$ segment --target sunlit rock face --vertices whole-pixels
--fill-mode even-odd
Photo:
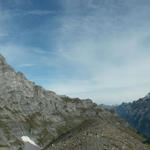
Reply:
[[[30,81],[20,72],[16,73],[12,67],[8,65],[4,57],[0,55],[0,150],[38,150],[40,147],[50,149],[54,144],[55,139],[61,145],[55,145],[58,150],[62,147],[61,143],[64,135],[67,135],[66,139],[70,139],[71,136],[73,139],[68,141],[69,145],[62,150],[73,150],[73,146],[69,148],[69,146],[77,141],[77,145],[82,145],[82,138],[87,134],[89,138],[88,129],[91,127],[91,133],[95,135],[98,130],[100,132],[97,136],[101,137],[101,148],[105,149],[106,144],[108,149],[114,149],[116,144],[120,150],[125,143],[126,147],[126,150],[131,150],[131,148],[135,150],[147,150],[147,147],[141,142],[144,140],[141,136],[137,135],[135,131],[129,127],[129,125],[120,119],[116,113],[104,109],[103,106],[99,106],[93,103],[90,99],[82,100],[78,98],[73,99],[66,96],[60,96],[55,93],[51,91],[48,91]],[[85,122],[92,119],[94,119],[92,122],[100,124],[97,128],[97,130],[92,129],[93,124],[89,122],[88,126],[84,126],[87,132],[87,133],[81,133],[74,134],[74,129],[80,129],[80,127]],[[113,139],[115,136],[115,140],[111,140],[112,134],[113,132]],[[69,137],[66,133],[72,134]],[[94,145],[94,139],[92,138],[93,143]],[[131,132],[125,132],[129,130]],[[120,143],[116,142],[120,140]],[[135,143],[130,145],[129,143]],[[87,149],[91,149],[89,146]]]

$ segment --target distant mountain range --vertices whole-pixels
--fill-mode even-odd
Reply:
[[[150,138],[150,93],[148,93],[145,97],[141,98],[138,100],[131,103],[123,103],[120,105],[116,107],[115,108],[119,115],[125,120],[133,127],[139,132],[145,136],[149,138]]]
[[[92,150],[90,149],[97,150],[149,150],[149,147],[143,143],[147,139],[140,135],[113,111],[109,110],[106,110],[103,106],[99,106],[92,102],[90,99],[82,100],[78,98],[70,98],[66,96],[59,96],[54,92],[46,90],[30,81],[20,72],[16,73],[12,67],[8,65],[4,57],[0,54],[0,150],[25,150],[29,148],[27,147],[32,147],[32,143],[39,146],[41,150]],[[23,142],[31,142],[31,144],[27,143],[27,144]]]

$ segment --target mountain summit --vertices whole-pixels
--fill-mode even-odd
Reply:
[[[2,65],[7,64],[5,59],[0,53],[0,65]]]
[[[36,145],[40,146],[42,150],[71,150],[69,149],[76,150],[80,149],[85,150],[90,149],[99,150],[103,149],[108,150],[108,149],[115,150],[148,150],[149,148],[142,143],[146,140],[137,133],[113,111],[104,110],[103,106],[99,106],[94,103],[89,99],[82,100],[78,98],[70,98],[66,96],[60,96],[55,93],[51,91],[46,90],[40,86],[36,85],[30,81],[20,72],[16,73],[13,68],[8,65],[4,57],[0,55],[0,150],[25,150],[26,146],[23,141],[29,142],[30,141]]]

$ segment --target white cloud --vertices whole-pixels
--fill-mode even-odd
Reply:
[[[47,25],[43,24],[44,28],[40,28],[42,25],[37,29],[47,37],[43,40],[51,44],[47,45],[48,49],[37,48],[30,46],[7,42],[7,44],[0,45],[0,52],[9,59],[10,64],[21,64],[20,67],[27,67],[39,64],[49,67],[47,69],[52,70],[48,78],[53,78],[50,83],[43,84],[43,86],[59,93],[69,95],[75,97],[88,97],[99,103],[120,103],[120,101],[129,101],[145,95],[150,90],[149,83],[150,70],[149,68],[150,62],[149,57],[150,53],[149,49],[150,45],[149,44],[150,34],[149,27],[150,23],[149,18],[150,10],[148,5],[143,2],[137,1],[121,1],[117,3],[115,0],[102,2],[103,1],[91,0],[86,1],[84,0],[75,0],[77,1],[64,0],[62,3],[64,10],[61,15],[54,19],[57,23],[55,28],[56,36],[52,47],[49,36],[51,36],[51,26],[47,28],[52,21],[50,17]],[[21,15],[38,15],[39,17],[42,15],[52,14],[53,12],[49,10],[44,10],[37,9],[25,12],[21,11]],[[0,18],[0,25],[8,19],[10,15],[6,13],[3,19]],[[8,35],[7,31],[1,29],[0,34],[2,36]]]
[[[48,89],[53,90],[59,94],[65,94],[73,97],[92,98],[95,102],[99,103],[112,104],[117,104],[122,102],[123,101],[128,101],[132,100],[137,99],[144,96],[148,91],[149,93],[149,86],[150,82],[149,80],[150,72],[149,67],[150,61],[142,61],[144,62],[139,61],[139,63],[136,63],[129,66],[119,67],[113,68],[106,67],[108,68],[101,73],[97,73],[99,72],[98,70],[96,75],[91,78],[83,80],[74,80],[69,79],[63,82],[59,81],[59,83],[49,84],[47,87]]]
[[[54,55],[58,55],[58,53],[54,51],[50,50],[46,50],[35,48],[35,50],[33,50],[33,52],[39,54],[48,56],[47,55],[49,56]]]
[[[144,5],[144,1],[142,4],[133,2],[120,3],[125,6],[117,6],[113,0],[112,4],[96,5],[95,8],[93,1],[89,1],[88,7],[81,7],[84,2],[77,1],[72,4],[68,0],[64,5],[66,12],[62,20],[62,26],[60,30],[60,36],[57,41],[63,41],[58,44],[59,54],[75,69],[69,70],[74,72],[78,76],[71,78],[66,78],[62,81],[60,80],[53,84],[46,86],[49,88],[61,94],[67,94],[74,97],[91,97],[98,103],[102,102],[107,104],[120,103],[120,100],[129,101],[143,96],[150,90],[149,83],[149,79],[150,71],[149,67],[150,63],[149,58],[150,53],[148,45],[142,43],[150,36],[149,27],[150,22],[149,19],[149,6]],[[86,8],[89,12],[83,16],[84,8]],[[85,76],[85,78],[80,79],[80,75],[81,71]],[[71,11],[73,8],[74,13],[68,15],[67,11]],[[88,9],[92,6],[92,10]]]
[[[0,7],[0,28],[1,26],[0,31],[0,40],[2,40],[8,37],[9,35],[9,31],[8,33],[7,29],[8,23],[7,25],[8,22],[11,18],[11,14],[8,13],[8,11],[2,11]]]
[[[34,64],[20,64],[22,65],[19,65],[17,66],[22,68],[23,67],[32,67],[36,65]]]
[[[24,14],[29,15],[44,15],[53,14],[54,12],[55,11],[47,10],[31,10],[33,11],[29,11]]]
[[[23,58],[27,56],[28,52],[27,53],[28,49],[28,48],[23,47],[25,46],[20,46],[16,44],[17,45],[15,45],[11,43],[6,43],[8,44],[0,45],[0,53],[2,53],[7,59],[10,63],[14,63],[12,62],[23,60]]]
[[[32,3],[32,0],[7,0],[6,4],[7,3],[8,5],[15,6],[19,6],[27,4],[25,5],[30,4]]]

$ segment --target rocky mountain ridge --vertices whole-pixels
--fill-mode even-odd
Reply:
[[[119,115],[124,119],[133,127],[139,132],[145,136],[149,138],[150,138],[150,93],[148,93],[145,97],[141,98],[138,100],[131,103],[124,103],[116,107],[115,108]]]
[[[102,149],[129,150],[135,149],[138,150],[148,150],[149,148],[142,143],[145,139],[139,135],[125,122],[114,112],[105,110],[103,106],[99,106],[94,103],[90,99],[82,100],[75,98],[73,99],[66,96],[60,96],[55,93],[51,91],[48,91],[30,81],[20,72],[16,73],[12,67],[8,65],[4,57],[0,54],[0,150],[24,150],[24,144],[20,137],[24,136],[28,136],[37,144],[42,148],[51,149],[57,149],[68,150],[72,149],[77,150],[82,145],[83,149],[89,149],[93,147],[96,150]],[[96,140],[102,146],[94,146],[95,142],[94,142],[95,135],[101,138]],[[85,139],[86,143],[81,139]],[[87,141],[93,141],[92,143]],[[89,135],[92,139],[90,140]]]

